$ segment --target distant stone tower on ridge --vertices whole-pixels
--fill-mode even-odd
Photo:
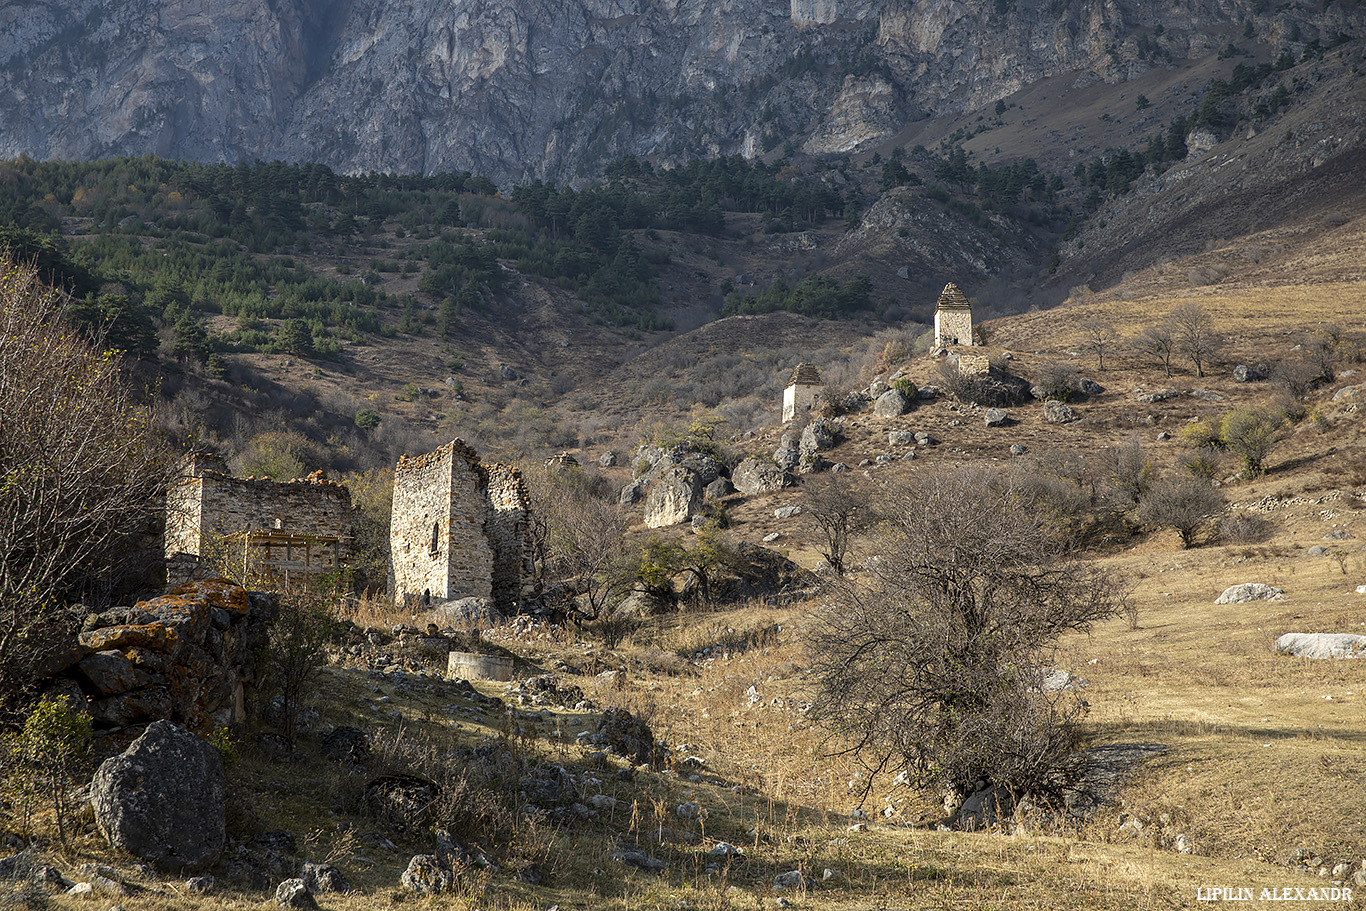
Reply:
[[[820,406],[824,399],[824,385],[817,366],[807,363],[799,363],[795,369],[784,391],[782,421],[786,423],[792,421],[801,414]]]
[[[974,345],[971,305],[955,283],[949,282],[945,287],[938,300],[934,317],[934,343],[936,347],[963,346],[970,346]]]

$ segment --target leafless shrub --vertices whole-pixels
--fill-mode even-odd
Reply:
[[[1077,396],[1078,371],[1076,365],[1069,362],[1051,361],[1040,366],[1034,385],[1048,398],[1068,401]]]
[[[1225,503],[1224,495],[1205,480],[1187,476],[1176,476],[1157,480],[1147,491],[1138,506],[1137,519],[1147,526],[1173,528],[1178,532],[1184,549],[1193,546],[1198,531],[1210,520],[1221,512]]]
[[[1119,345],[1119,336],[1113,324],[1106,320],[1094,318],[1083,322],[1081,326],[1084,338],[1083,347],[1088,351],[1095,354],[1099,371],[1104,371],[1104,365],[1105,355],[1113,351]]]
[[[148,406],[139,403],[116,355],[102,350],[99,338],[85,338],[64,322],[64,299],[42,284],[34,267],[16,263],[0,250],[0,704],[20,698],[32,669],[64,644],[63,634],[84,610],[71,602],[107,598],[139,536],[156,527],[164,508],[164,492],[174,465]]]
[[[1188,273],[1188,279],[1193,286],[1206,286],[1216,284],[1224,279],[1229,274],[1229,269],[1221,264],[1209,264],[1191,268]]]
[[[810,634],[814,676],[819,686],[814,712],[821,723],[848,739],[848,750],[876,769],[905,766],[922,781],[967,791],[980,779],[1017,791],[1049,792],[1061,787],[1075,769],[1076,723],[1082,708],[1071,694],[1043,694],[1039,677],[1058,637],[1068,630],[1082,630],[1120,610],[1115,583],[1089,565],[1063,561],[1059,543],[1041,516],[980,468],[928,478],[922,486],[889,499],[877,537],[879,557],[860,581],[836,581]]]
[[[1171,362],[1176,350],[1176,336],[1173,328],[1165,323],[1147,327],[1135,338],[1133,344],[1137,352],[1151,364],[1162,368],[1167,378],[1172,375]]]
[[[1182,453],[1176,457],[1176,467],[1183,473],[1192,477],[1208,481],[1217,478],[1222,472],[1222,461],[1217,450],[1210,447],[1203,447]]]
[[[1262,516],[1244,511],[1238,511],[1225,516],[1220,520],[1219,537],[1221,542],[1227,544],[1243,544],[1260,543],[1266,540],[1270,532],[1271,523]]]

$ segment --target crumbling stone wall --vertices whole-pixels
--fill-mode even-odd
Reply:
[[[203,576],[209,569],[202,564],[229,536],[240,532],[279,529],[296,533],[349,539],[352,533],[350,493],[343,485],[326,480],[322,472],[284,483],[260,478],[233,478],[220,460],[202,455],[191,456],[179,481],[168,491],[165,546],[170,584],[175,585]]]
[[[206,737],[214,727],[245,720],[247,694],[258,684],[259,671],[253,652],[265,642],[267,624],[277,612],[274,596],[247,591],[222,579],[197,581],[175,588],[166,594],[128,607],[116,607],[89,617],[76,643],[62,653],[62,660],[50,668],[45,693],[69,697],[77,708],[90,712],[98,731],[136,729],[155,720],[172,720]]]
[[[496,463],[484,466],[475,451],[458,439],[428,454],[400,459],[395,472],[391,535],[395,599],[400,602],[415,599],[439,601],[473,597],[489,599],[499,610],[511,610],[532,570],[529,540],[530,502],[522,476],[516,468]]]
[[[520,598],[523,584],[533,573],[531,548],[529,542],[530,501],[521,473],[517,468],[499,463],[488,466],[488,493],[492,510],[486,529],[494,557],[491,582],[493,603],[505,610]]]

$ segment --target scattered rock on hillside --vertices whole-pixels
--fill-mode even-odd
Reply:
[[[801,460],[801,451],[791,434],[784,434],[781,438],[780,443],[773,455],[773,461],[781,468],[785,470],[792,470]]]
[[[1328,533],[1323,536],[1323,540],[1335,541],[1348,540],[1354,539],[1356,536],[1345,530],[1339,529]]]
[[[804,889],[810,887],[810,880],[799,870],[793,870],[776,875],[773,881],[772,888],[777,891],[782,891],[796,889]]]
[[[276,905],[283,908],[300,909],[318,909],[318,904],[302,878],[293,878],[280,883],[276,890],[274,900]]]
[[[225,779],[222,759],[217,750],[193,734],[168,721],[155,721],[122,753],[103,762],[91,782],[91,799],[97,826],[112,845],[165,870],[197,872],[211,866],[221,854],[225,839]]]
[[[332,892],[337,893],[351,892],[351,885],[337,867],[331,865],[303,862],[300,877],[309,891],[315,894]]]
[[[1077,382],[1076,387],[1078,391],[1087,396],[1094,396],[1102,394],[1106,391],[1102,385],[1088,378],[1080,378]]]
[[[820,452],[833,448],[839,440],[839,434],[837,428],[829,420],[818,418],[809,423],[803,430],[799,446],[800,455],[804,461],[809,461]]]
[[[615,467],[618,463],[618,457],[616,453],[610,449],[601,454],[598,460],[598,464],[602,467]]]
[[[786,519],[794,517],[802,513],[802,507],[798,505],[789,505],[778,508],[774,510],[774,517],[780,519]]]
[[[1153,403],[1165,401],[1178,397],[1181,393],[1180,390],[1172,388],[1163,388],[1149,392],[1140,390],[1136,394],[1137,401],[1145,403]]]
[[[368,761],[370,754],[369,737],[365,732],[357,728],[343,725],[335,728],[322,738],[320,748],[321,755],[330,761],[355,766],[364,766]]]
[[[470,597],[444,602],[438,602],[431,612],[430,621],[444,628],[458,628],[471,627],[486,628],[499,625],[507,619],[486,599]]]
[[[1366,658],[1366,636],[1350,634],[1312,633],[1287,633],[1277,639],[1274,649],[1277,653],[1317,659],[1338,658]]]
[[[1285,593],[1280,589],[1261,583],[1243,583],[1226,588],[1216,600],[1215,604],[1222,604],[1243,603],[1257,600],[1278,601],[1286,599]]]
[[[984,422],[987,427],[1005,426],[1009,419],[1007,412],[999,408],[988,408],[983,413]]]
[[[893,430],[888,432],[888,441],[890,446],[910,446],[915,444],[915,436],[913,432],[905,430]]]
[[[1010,447],[1010,451],[1013,456],[1021,456],[1028,453],[1028,447],[1023,444],[1012,444]]]
[[[753,495],[775,491],[791,483],[791,478],[783,469],[773,463],[755,458],[751,458],[742,461],[735,469],[732,475],[732,481],[738,490],[747,495]]]
[[[909,410],[909,402],[898,390],[891,389],[878,396],[874,403],[874,414],[880,417],[894,417],[903,415]]]
[[[616,709],[607,709],[599,719],[597,731],[608,748],[638,764],[648,763],[654,761],[656,748],[653,734],[647,724],[627,711]]]
[[[1233,371],[1233,377],[1235,381],[1242,383],[1257,381],[1265,378],[1266,374],[1266,368],[1262,365],[1258,365],[1254,366],[1250,365],[1240,364],[1235,367]]]
[[[1044,403],[1044,416],[1046,421],[1053,423],[1067,423],[1077,420],[1078,416],[1075,410],[1062,400],[1050,399]]]
[[[666,863],[647,854],[638,848],[630,845],[622,845],[608,856],[613,859],[633,867],[650,872],[660,873],[667,869]]]
[[[400,877],[401,886],[417,895],[430,895],[449,891],[454,881],[452,874],[438,860],[434,855],[415,855],[410,860],[409,864]]]
[[[1327,548],[1321,545],[1315,545],[1306,549],[1305,555],[1311,557],[1323,556],[1328,552]]]

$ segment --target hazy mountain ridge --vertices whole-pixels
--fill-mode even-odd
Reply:
[[[1352,3],[1257,13],[1258,3],[986,2],[873,3],[869,0],[774,0],[573,2],[472,0],[456,5],[359,0],[335,6],[314,0],[228,0],[210,12],[163,0],[140,0],[116,6],[80,0],[58,3],[21,0],[0,11],[0,130],[0,157],[79,158],[148,153],[207,160],[249,158],[321,161],[343,171],[435,172],[467,169],[502,182],[589,175],[620,154],[655,154],[672,161],[707,154],[759,153],[789,139],[817,153],[840,153],[892,135],[908,120],[978,108],[1043,77],[1075,72],[1081,80],[1122,81],[1169,61],[1202,56],[1251,31],[1250,41],[1279,47],[1356,31],[1358,14]]]

